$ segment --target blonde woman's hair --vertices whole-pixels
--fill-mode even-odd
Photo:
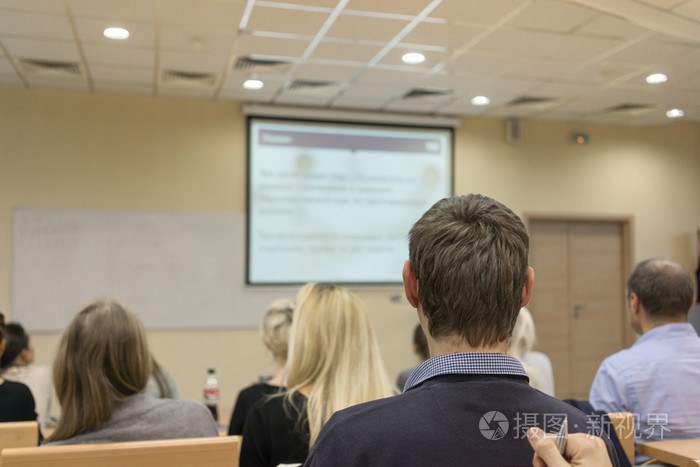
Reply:
[[[366,310],[359,298],[344,288],[336,285],[309,283],[302,287],[298,295],[290,336],[289,358],[287,364],[287,391],[284,403],[294,406],[292,399],[294,392],[301,391],[307,394],[306,411],[310,434],[309,447],[314,443],[322,427],[334,412],[350,406],[392,395],[393,389],[381,359],[377,342]]]
[[[279,299],[270,304],[264,314],[263,320],[260,329],[261,336],[265,347],[271,351],[274,358],[286,360],[288,352],[288,347],[289,335],[294,307],[294,302],[287,299]]]
[[[152,370],[151,356],[149,352],[144,329],[136,315],[117,301],[106,299],[98,299],[89,304],[75,315],[63,334],[53,368],[55,390],[62,409],[62,415],[53,433],[46,441],[55,441],[69,438],[86,430],[96,427],[111,417],[113,402],[123,400],[142,391],[145,387]]]
[[[519,312],[511,338],[508,345],[508,355],[519,359],[523,365],[523,367],[529,378],[531,386],[541,390],[543,389],[543,377],[536,368],[531,367],[524,362],[524,356],[533,349],[536,339],[536,334],[534,322],[531,314],[527,308],[522,307]]]
[[[519,312],[508,346],[508,354],[516,358],[520,358],[533,349],[536,339],[536,334],[534,322],[531,314],[527,308],[522,307]]]

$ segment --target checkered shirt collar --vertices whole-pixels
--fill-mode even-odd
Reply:
[[[448,374],[478,374],[527,376],[522,364],[515,358],[499,353],[492,353],[473,352],[469,353],[458,353],[438,356],[429,359],[417,366],[411,373],[404,387],[404,392],[432,377]]]

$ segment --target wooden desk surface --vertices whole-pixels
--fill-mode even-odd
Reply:
[[[686,467],[689,461],[693,460],[700,459],[700,439],[687,439],[685,440],[679,440],[657,441],[637,444],[637,449],[638,453],[648,456],[673,465]]]

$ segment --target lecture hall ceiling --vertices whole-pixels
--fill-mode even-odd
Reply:
[[[170,0],[0,0],[0,87],[61,89],[93,93],[114,93],[354,110],[494,117],[510,117],[623,125],[653,125],[700,120],[700,0]],[[104,29],[115,25],[128,29],[131,37],[121,41],[104,38]],[[411,65],[401,62],[406,52],[421,52],[425,62]],[[644,79],[651,73],[666,73],[668,82],[649,85]],[[263,89],[247,90],[241,86],[248,78],[263,81]],[[490,104],[477,107],[470,102],[474,96],[489,96]],[[672,120],[665,116],[669,109],[683,109],[685,116]]]

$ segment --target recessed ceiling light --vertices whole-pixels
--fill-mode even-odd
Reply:
[[[411,53],[407,53],[402,56],[402,60],[404,63],[413,64],[417,64],[422,63],[425,61],[425,57],[423,54],[415,52],[409,52]]]
[[[479,106],[489,105],[491,101],[488,97],[484,96],[476,96],[470,100],[473,105]]]
[[[253,79],[249,79],[249,80],[244,81],[243,86],[245,89],[256,90],[263,88],[264,84],[262,81]]]
[[[666,112],[666,116],[669,118],[676,118],[683,117],[684,115],[684,111],[680,109],[672,109]]]
[[[666,82],[668,78],[665,74],[661,73],[656,73],[650,75],[646,77],[646,82],[649,84],[658,84]]]
[[[129,31],[123,28],[115,27],[111,27],[106,29],[105,29],[103,33],[105,37],[110,39],[121,40],[127,39],[130,35]]]

